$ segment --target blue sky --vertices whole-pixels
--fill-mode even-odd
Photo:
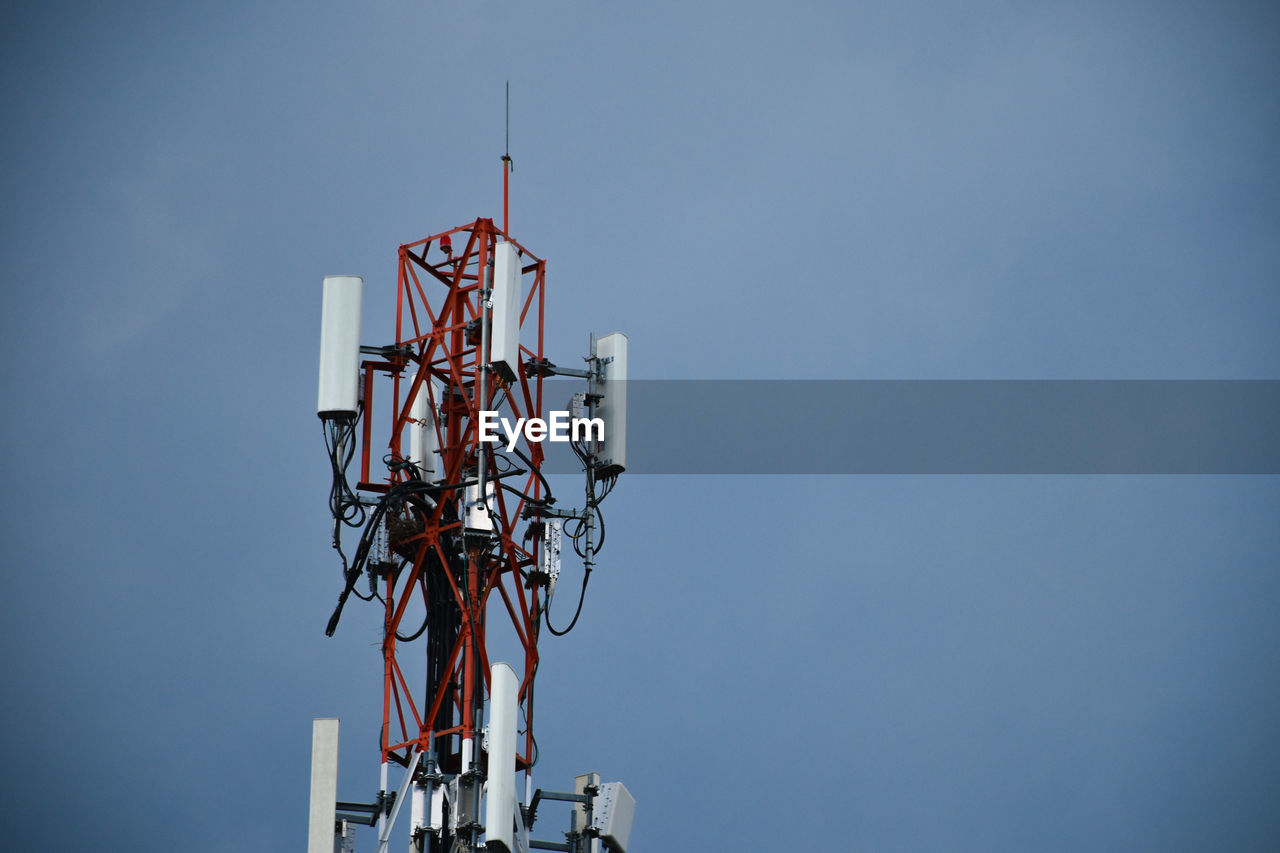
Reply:
[[[3,296],[0,337],[9,401],[6,577],[0,790],[14,817],[5,833],[13,849],[286,850],[304,843],[311,717],[343,718],[342,796],[365,800],[377,786],[378,614],[353,608],[335,639],[322,636],[338,585],[326,524],[326,464],[314,403],[322,275],[365,275],[365,341],[390,340],[396,245],[500,211],[503,82],[511,79],[512,232],[549,262],[549,351],[554,361],[576,360],[593,330],[629,333],[633,376],[660,379],[1280,379],[1280,109],[1279,15],[1266,4],[708,3],[226,4],[13,4],[3,12]],[[1280,841],[1279,485],[1275,476],[625,477],[609,501],[609,542],[575,633],[544,641],[538,694],[539,784],[555,788],[587,768],[625,781],[639,801],[634,850],[775,850],[801,843],[856,850],[1273,850]]]

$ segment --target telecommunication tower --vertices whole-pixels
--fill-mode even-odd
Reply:
[[[352,596],[382,608],[380,786],[373,803],[336,799],[337,720],[314,722],[310,853],[355,849],[354,825],[377,826],[377,851],[387,850],[394,824],[408,800],[412,851],[419,853],[489,850],[625,850],[635,803],[624,786],[583,775],[571,793],[534,790],[534,690],[542,626],[559,635],[574,627],[554,628],[547,616],[559,571],[562,540],[582,558],[585,567],[578,611],[604,535],[600,505],[625,467],[627,337],[619,333],[592,339],[584,370],[559,368],[544,356],[544,316],[547,298],[546,263],[507,231],[509,155],[503,154],[503,226],[482,218],[398,247],[394,343],[360,346],[363,279],[335,275],[324,279],[318,409],[332,466],[333,543],[343,565],[339,600],[325,631],[332,637]],[[544,377],[575,376],[587,385],[575,398],[585,428],[571,430],[568,443],[586,474],[582,507],[561,509],[542,470],[547,456],[535,430],[526,430],[513,446],[483,440],[482,413],[516,419],[546,418]],[[576,803],[563,843],[529,838],[540,802],[550,799]],[[488,649],[500,631],[518,658],[511,663],[491,662]],[[383,418],[390,438],[375,438],[375,421]],[[346,527],[360,531],[354,546],[341,540]],[[390,786],[392,767],[404,775],[397,789]],[[351,463],[358,464],[358,482],[350,486]]]

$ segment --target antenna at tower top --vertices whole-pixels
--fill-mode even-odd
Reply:
[[[502,157],[503,167],[503,233],[509,236],[509,174],[512,169],[512,160],[509,153],[510,84],[508,79],[506,83],[506,101],[504,153]]]

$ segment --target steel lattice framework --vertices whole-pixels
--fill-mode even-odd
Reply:
[[[439,452],[435,482],[422,499],[389,503],[384,517],[387,559],[376,567],[378,588],[385,607],[382,648],[383,678],[382,761],[407,766],[415,750],[431,755],[442,773],[463,773],[471,761],[480,762],[479,738],[490,669],[486,640],[488,629],[509,626],[524,653],[519,695],[525,727],[517,769],[529,767],[534,757],[532,698],[541,607],[537,557],[543,525],[527,525],[526,535],[516,533],[531,496],[536,502],[543,493],[541,446],[532,444],[520,467],[511,467],[491,445],[479,442],[479,412],[506,407],[517,417],[537,417],[543,410],[543,377],[526,366],[543,359],[545,263],[497,228],[491,219],[482,219],[399,247],[395,347],[384,348],[380,359],[362,361],[364,402],[359,491],[390,494],[416,474],[405,462],[408,430],[416,426],[412,406],[419,391],[429,394]],[[481,331],[484,294],[496,245],[505,239],[520,250],[522,277],[527,289],[520,316],[520,370],[513,380],[484,369]],[[378,373],[390,377],[390,440],[386,447],[388,474],[384,481],[371,482],[372,414],[384,403],[375,399],[374,378]],[[496,486],[488,503],[489,531],[468,530],[465,501],[485,469]],[[426,686],[415,690],[401,665],[402,656],[426,645]],[[417,631],[416,615],[404,629],[406,612],[420,613],[419,601],[426,612],[424,628]]]

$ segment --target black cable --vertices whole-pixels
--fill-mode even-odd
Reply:
[[[365,571],[373,538],[389,508],[398,513],[406,501],[422,513],[429,514],[437,508],[439,494],[467,485],[466,481],[447,484],[429,483],[422,479],[422,472],[412,461],[388,456],[383,460],[391,470],[406,470],[410,478],[394,484],[379,498],[371,513],[352,490],[347,480],[346,472],[355,454],[355,422],[324,421],[324,433],[334,479],[330,497],[330,507],[335,519],[333,545],[343,563],[344,587],[326,628],[326,636],[333,636],[348,597],[352,594],[365,601],[383,600],[374,587],[368,596],[359,591],[357,583]],[[540,470],[525,453],[517,447],[512,450],[526,463],[546,489],[546,498],[536,498],[495,478],[499,486],[533,505],[546,507],[554,502],[551,486]],[[349,560],[341,546],[341,526],[364,527],[355,555]],[[548,629],[560,637],[577,624],[584,603],[588,571],[585,575],[575,615],[568,627],[559,632],[547,620]],[[506,457],[496,452],[491,454],[496,472],[499,476],[519,469]],[[580,556],[585,557],[578,543],[586,531],[584,519],[577,519],[576,533],[569,533],[574,549]],[[583,462],[588,474],[588,494],[593,496],[595,483],[587,456],[575,445],[573,450]],[[413,635],[406,637],[396,632],[397,639],[407,642],[419,638],[428,626],[425,617],[423,624]],[[603,528],[603,517],[594,501],[590,501],[591,509],[595,510]],[[498,458],[507,464],[506,468],[499,467]]]
[[[396,635],[396,639],[402,642],[411,642],[418,639],[426,630],[428,624],[429,614],[428,610],[424,615],[424,619],[420,628],[410,636],[403,636],[397,630]],[[420,574],[419,582],[423,589],[425,597],[425,578]]]
[[[604,486],[602,490],[595,498],[597,503],[602,502],[612,491],[617,482],[617,474],[608,477],[603,480]]]
[[[338,552],[343,564],[343,577],[345,578],[348,568],[348,560],[341,546],[341,529],[342,523],[340,519],[335,517],[332,541],[332,547]]]
[[[354,439],[356,420],[344,423],[334,420],[324,420],[322,424],[326,446],[331,462],[332,482],[329,503],[332,516],[351,527],[359,527],[365,522],[365,510],[348,483],[346,471],[355,455],[355,443]]]
[[[588,480],[590,481],[592,467],[590,463],[589,456],[586,451],[579,441],[570,441],[570,447],[577,456],[585,469],[588,473]]]
[[[517,454],[529,467],[541,482],[546,490],[547,495],[545,502],[548,506],[555,503],[550,484],[541,472],[539,466],[535,466],[531,460],[517,447],[513,447],[513,452]]]
[[[526,473],[524,469],[520,469],[504,455],[493,450],[489,455],[494,462],[494,477],[490,482],[534,505],[545,506],[554,503],[554,499],[551,497],[549,484],[547,486],[548,496],[544,498],[536,498],[504,482],[500,478],[505,476],[512,472]],[[542,475],[528,458],[515,447],[515,451],[526,462],[537,476],[542,480]],[[497,464],[499,459],[508,467],[503,467]]]
[[[589,568],[584,574],[579,601],[573,618],[569,625],[563,630],[558,630],[553,627],[550,622],[549,610],[550,600],[544,609],[543,614],[547,627],[554,636],[563,636],[570,632],[575,626],[582,611],[583,604],[585,597],[585,592],[590,574]]]
[[[491,482],[497,483],[501,488],[518,496],[531,504],[538,506],[545,506],[551,502],[544,498],[536,498],[528,494],[521,491],[515,487],[496,480]]]
[[[428,625],[428,617],[425,613],[422,625],[415,633],[410,636],[402,636],[397,630],[396,637],[398,641],[405,642],[411,642],[418,639],[425,631]]]
[[[500,476],[517,469],[517,466],[511,460],[501,453],[497,451],[490,451],[489,455],[494,464],[494,475]],[[496,464],[501,460],[502,465]]]
[[[579,540],[585,535],[585,519],[578,517],[566,520],[562,530],[565,535],[569,537],[574,551],[581,558],[586,559],[586,555],[578,545]],[[571,532],[568,524],[576,522],[575,532]]]
[[[333,636],[348,598],[354,591],[358,598],[365,598],[355,588],[355,584],[363,573],[372,539],[372,532],[376,530],[387,507],[387,499],[385,495],[368,519],[368,523],[363,532],[356,552],[349,566],[346,566],[344,588],[340,594],[338,603],[326,627],[326,636]]]
[[[402,635],[397,631],[396,638],[401,641],[408,642],[415,640],[422,635],[426,628],[429,615],[429,610],[424,616],[423,624],[417,631],[410,636],[406,637]],[[419,575],[418,584],[422,590],[425,602],[427,592],[426,585],[425,572]],[[400,565],[396,572],[402,571],[408,560],[401,560]],[[411,593],[406,589],[406,595]]]

